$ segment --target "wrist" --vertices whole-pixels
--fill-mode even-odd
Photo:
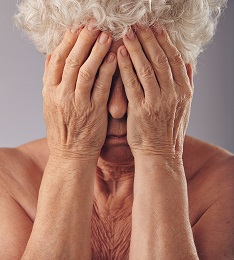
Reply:
[[[157,165],[176,165],[180,166],[184,164],[183,163],[182,153],[166,153],[162,154],[152,153],[137,153],[139,154],[135,154],[134,158],[135,164],[146,165],[152,165],[150,164]]]
[[[89,164],[95,164],[96,166],[99,156],[97,153],[86,153],[76,152],[68,150],[60,149],[54,149],[50,151],[49,159],[52,161],[61,162],[80,163],[84,164],[88,163]]]
[[[158,147],[149,148],[145,147],[144,149],[137,149],[133,151],[132,152],[135,159],[136,160],[141,160],[142,158],[146,159],[151,158],[155,160],[157,160],[157,158],[160,160],[164,159],[165,160],[171,160],[173,161],[178,160],[182,160],[183,153],[183,149],[179,149],[177,150],[174,146],[170,145],[158,145]]]
[[[185,175],[182,157],[181,156],[167,155],[168,156],[162,155],[150,155],[152,156],[146,155],[142,155],[135,158],[135,174],[136,178],[139,178],[142,183],[142,179],[161,178],[164,180],[168,180],[168,178],[171,180],[180,178],[184,179]]]
[[[94,158],[90,158],[86,157],[86,158],[75,157],[61,156],[61,154],[50,154],[49,157],[46,167],[45,172],[49,172],[49,174],[55,173],[57,177],[61,173],[64,177],[64,173],[69,173],[69,175],[81,175],[83,176],[88,174],[86,173],[92,173],[91,175],[95,174],[96,172],[97,162]]]

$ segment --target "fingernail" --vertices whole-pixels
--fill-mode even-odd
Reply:
[[[120,51],[122,56],[124,57],[124,58],[128,56],[128,52],[126,48],[124,46]]]
[[[89,23],[88,26],[88,30],[91,31],[95,29],[96,27],[96,22],[93,18]]]
[[[129,40],[134,40],[136,36],[132,29],[130,28],[127,34],[125,35],[127,36]]]
[[[113,53],[109,53],[106,59],[107,63],[112,63],[115,59],[115,55]]]
[[[99,42],[102,44],[106,43],[108,41],[109,37],[109,35],[104,32],[103,31],[99,37]]]

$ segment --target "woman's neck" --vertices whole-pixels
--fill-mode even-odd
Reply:
[[[133,194],[134,172],[134,161],[124,164],[114,164],[107,162],[100,158],[98,161],[97,171],[96,175],[94,191],[94,199],[97,209],[101,215],[114,215],[121,211],[123,207],[123,205],[127,205],[132,203]]]

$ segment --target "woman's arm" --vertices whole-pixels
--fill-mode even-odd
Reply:
[[[75,160],[69,160],[61,158],[50,158],[46,167],[41,185],[35,222],[31,213],[32,206],[37,198],[37,183],[32,183],[36,176],[32,177],[32,171],[36,171],[35,164],[20,151],[13,149],[0,149],[0,255],[0,259],[10,259],[14,260],[23,259],[78,259],[80,255],[84,259],[90,259],[90,223],[92,208],[93,181],[96,170],[96,165],[94,161],[90,160],[88,162]]]
[[[136,33],[131,32],[123,38],[125,47],[120,47],[120,50],[126,49],[130,55],[121,55],[121,51],[118,52],[118,59],[121,75],[128,100],[127,139],[135,160],[134,197],[132,219],[132,232],[130,250],[130,259],[198,259],[189,221],[188,198],[185,175],[182,160],[184,138],[188,123],[193,91],[192,75],[191,66],[185,65],[179,52],[170,39],[166,31],[159,28],[155,30],[136,27]]]
[[[22,259],[91,259],[91,218],[93,202],[93,194],[94,176],[96,172],[96,162],[90,160],[84,161],[64,159],[62,158],[50,157],[46,167],[41,185],[38,202],[37,213],[32,232]]]
[[[91,219],[93,200],[94,177],[98,158],[106,137],[107,127],[107,104],[113,75],[116,69],[117,62],[116,57],[113,53],[107,54],[110,48],[112,40],[111,36],[98,30],[94,30],[88,26],[76,33],[67,31],[62,42],[57,48],[52,55],[47,57],[45,73],[43,80],[44,116],[46,123],[48,144],[50,151],[49,160],[44,173],[40,189],[35,223],[25,251],[22,259],[91,259]]]
[[[187,185],[182,160],[165,158],[158,156],[154,157],[143,157],[135,159],[136,168],[134,186],[134,199],[132,215],[132,231],[131,244],[130,259],[198,259],[196,249],[193,238],[192,230],[189,219]]]

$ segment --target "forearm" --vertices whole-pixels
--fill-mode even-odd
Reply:
[[[75,160],[58,160],[50,158],[46,167],[43,178],[39,194],[37,212],[33,228],[23,259],[91,259],[91,218],[93,202],[93,195],[94,177],[96,169],[95,163],[85,162],[79,162]]]
[[[134,201],[132,215],[132,232],[130,252],[130,259],[198,259],[189,220],[188,200],[187,187],[183,165],[177,160],[174,161],[158,158],[148,160],[144,158],[135,161]]]

